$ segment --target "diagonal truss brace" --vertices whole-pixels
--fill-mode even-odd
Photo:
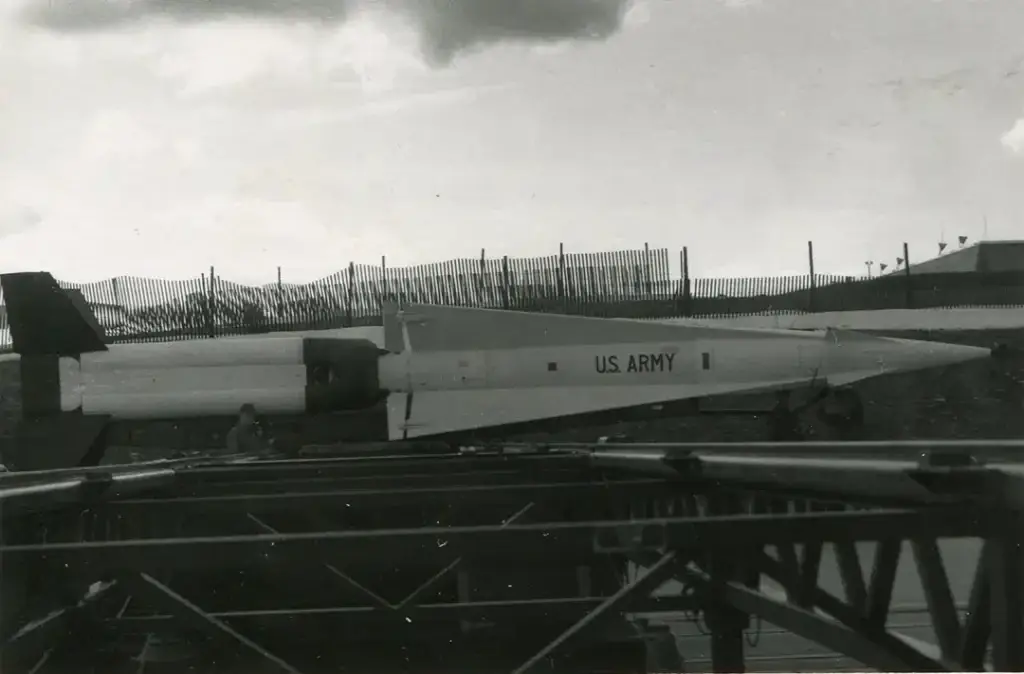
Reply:
[[[75,604],[58,609],[39,619],[30,622],[6,638],[0,645],[0,671],[15,663],[22,664],[27,660],[35,660],[35,664],[30,668],[31,672],[40,671],[54,652],[54,644],[69,636],[76,623],[76,619],[84,613],[96,609],[101,602],[113,595],[118,590],[116,581],[98,584]]]
[[[912,536],[909,540],[939,648],[938,656],[928,656],[899,635],[887,629],[888,612],[903,541],[889,538],[878,542],[869,581],[854,578],[854,563],[840,558],[845,553],[836,546],[836,556],[846,598],[846,603],[818,585],[818,569],[807,563],[818,557],[819,543],[805,545],[803,564],[791,549],[773,558],[762,550],[749,555],[743,563],[776,582],[785,590],[786,602],[732,581],[726,585],[725,600],[734,608],[767,621],[873,667],[885,670],[924,671],[1024,671],[1024,552],[1015,534],[985,538],[975,571],[965,619],[961,622],[936,540]],[[690,583],[706,590],[722,582],[695,566],[687,571]],[[991,646],[991,664],[987,661]]]
[[[678,560],[675,552],[668,552],[631,582],[624,585],[614,594],[573,625],[515,670],[512,674],[528,674],[538,669],[545,660],[572,640],[577,638],[603,620],[618,615],[627,610],[630,603],[654,591],[672,577],[676,571]]]
[[[211,615],[148,574],[141,573],[123,576],[121,581],[131,589],[135,596],[142,597],[161,607],[184,624],[216,640],[239,645],[244,649],[259,656],[271,664],[279,671],[288,674],[302,674],[299,670],[286,661],[271,653],[255,642],[238,632],[221,620]]]
[[[391,602],[356,580],[337,566],[330,563],[323,563],[322,566],[335,578],[364,594],[377,608],[394,613],[396,621],[406,617],[404,610],[432,589],[442,580],[459,567],[464,559],[460,556],[449,563],[398,602]],[[519,520],[531,510],[535,504],[530,502],[500,523],[502,528],[510,526]],[[278,535],[279,531],[253,514],[249,512],[246,517],[265,533]]]
[[[950,671],[947,667],[929,658],[884,632],[870,636],[859,628],[858,621],[850,616],[844,604],[824,591],[816,588],[813,600],[806,603],[819,605],[825,613],[831,613],[825,606],[834,611],[847,614],[850,624],[821,615],[811,607],[804,607],[776,599],[734,581],[713,581],[709,574],[695,569],[686,569],[687,580],[705,592],[710,592],[713,586],[716,597],[745,614],[757,616],[767,622],[793,633],[810,639],[833,651],[843,654],[879,671]],[[776,576],[777,569],[764,568],[765,576]]]

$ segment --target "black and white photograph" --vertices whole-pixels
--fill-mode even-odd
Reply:
[[[0,0],[0,671],[4,674],[633,674],[780,672],[1024,672],[1024,0]]]

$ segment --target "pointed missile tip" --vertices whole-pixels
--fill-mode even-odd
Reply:
[[[956,344],[945,342],[929,342],[932,352],[944,360],[951,363],[956,362],[976,360],[984,358],[990,358],[993,354],[992,348],[969,345]]]
[[[864,378],[869,372],[882,373],[892,373],[950,366],[991,357],[993,351],[989,348],[926,340],[919,340],[861,335],[859,339],[851,339],[848,332],[843,340],[838,340],[830,358],[828,368],[830,382],[855,381]]]

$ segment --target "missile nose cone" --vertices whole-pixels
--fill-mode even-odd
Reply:
[[[919,340],[882,337],[847,331],[829,331],[828,369],[830,376],[838,381],[847,380],[851,381],[869,376],[947,366],[990,357],[993,352],[988,348]]]
[[[899,345],[900,355],[904,369],[912,369],[945,366],[991,357],[991,349],[979,347],[938,342],[898,339],[890,340]]]

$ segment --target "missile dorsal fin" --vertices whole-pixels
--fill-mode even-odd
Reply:
[[[657,342],[663,341],[676,343],[705,338],[722,330],[710,327],[677,325],[648,321],[617,319],[613,320],[580,316],[436,305],[411,304],[401,307],[386,307],[384,318],[386,349],[394,351],[411,350],[420,351],[477,350]]]
[[[646,320],[597,318],[584,316],[439,305],[411,304],[399,307],[397,303],[384,303],[383,316],[385,349],[394,353],[413,350],[417,352],[582,346],[662,342],[675,344],[737,336],[755,340],[778,338],[780,331],[721,327]]]

